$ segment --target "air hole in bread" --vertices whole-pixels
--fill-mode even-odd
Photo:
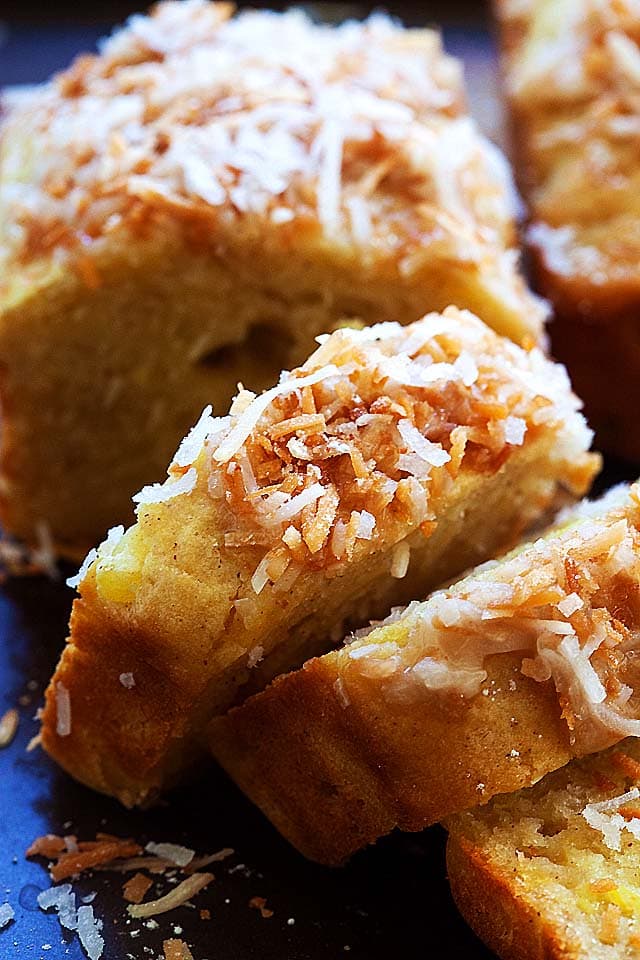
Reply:
[[[252,371],[257,357],[267,368],[284,369],[290,367],[292,339],[289,333],[267,323],[260,323],[251,327],[246,337],[238,343],[228,343],[206,353],[199,357],[198,363],[210,369],[236,369],[239,380],[243,380],[243,370]],[[251,382],[248,376],[245,385],[251,389]]]

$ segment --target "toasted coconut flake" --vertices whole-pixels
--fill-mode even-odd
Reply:
[[[106,865],[100,865],[95,868],[99,871],[107,872],[124,873],[142,870],[147,870],[154,874],[162,874],[173,866],[167,861],[157,857],[152,857],[136,856],[134,857],[107,863]]]
[[[640,575],[640,513],[633,488],[612,503],[604,499],[599,510],[578,511],[576,517],[564,517],[554,532],[497,563],[483,566],[451,588],[432,595],[426,602],[410,604],[398,617],[405,624],[402,662],[394,663],[394,643],[385,637],[383,624],[359,633],[344,651],[352,668],[366,675],[387,676],[392,684],[420,684],[432,691],[452,691],[468,699],[479,694],[486,679],[485,659],[495,654],[518,653],[523,674],[540,683],[554,682],[571,738],[586,752],[595,752],[626,736],[639,736],[638,699],[640,691],[634,681],[633,658],[640,632],[640,621],[634,605],[621,614],[620,594],[634,596]],[[626,560],[622,567],[615,558],[622,549]]]
[[[123,895],[124,899],[133,904],[139,904],[142,900],[152,885],[153,881],[148,877],[141,873],[136,873],[133,877],[129,878],[123,885]]]
[[[56,719],[56,732],[58,736],[63,737],[69,736],[71,732],[71,705],[69,692],[67,688],[61,681],[57,681],[55,685]]]
[[[215,460],[219,463],[226,463],[238,452],[257,425],[262,416],[275,399],[320,382],[338,374],[338,369],[333,365],[328,365],[307,376],[300,378],[290,377],[253,400],[215,451],[213,455]]]
[[[231,549],[248,544],[270,544],[251,578],[253,593],[259,593],[271,582],[279,590],[279,580],[295,578],[304,566],[335,565],[367,551],[390,548],[419,527],[425,537],[433,531],[439,502],[461,470],[500,468],[511,446],[528,443],[528,429],[566,431],[567,464],[578,472],[588,468],[580,445],[588,439],[565,375],[560,373],[535,349],[527,351],[500,340],[468,312],[448,310],[445,316],[429,316],[405,329],[391,323],[364,330],[344,328],[325,338],[313,356],[274,390],[242,404],[209,461],[210,486],[226,503],[233,528],[225,534],[225,545]],[[308,424],[323,431],[287,439],[290,429]],[[546,418],[544,427],[533,423],[543,410]],[[292,447],[292,439],[305,450]]]
[[[222,848],[221,850],[211,854],[195,858],[189,865],[184,872],[188,874],[201,870],[212,863],[223,861],[235,853],[234,848]]]
[[[19,723],[19,714],[16,708],[9,708],[0,719],[0,749],[7,747],[11,744],[17,732]]]
[[[25,853],[25,857],[41,856],[50,859],[56,858],[67,849],[67,844],[64,838],[52,834],[48,834],[35,839]]]
[[[162,503],[182,495],[187,495],[192,492],[196,485],[198,476],[196,468],[191,468],[181,476],[170,476],[163,484],[157,483],[146,486],[132,497],[133,502],[141,505]]]
[[[156,900],[144,903],[131,905],[127,908],[130,916],[138,919],[151,917],[162,914],[182,905],[211,883],[215,879],[212,873],[193,873],[162,897]]]

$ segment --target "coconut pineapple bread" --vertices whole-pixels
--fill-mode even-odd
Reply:
[[[499,336],[471,314],[451,308],[403,328],[395,322],[328,335],[303,367],[282,375],[277,386],[258,396],[242,389],[226,417],[213,419],[208,408],[174,456],[166,482],[145,488],[136,496],[138,520],[128,531],[113,530],[98,552],[92,551],[77,578],[80,594],[72,613],[69,640],[47,694],[42,733],[44,748],[77,778],[130,804],[144,802],[175,779],[203,747],[207,722],[279,674],[324,651],[343,636],[347,623],[365,623],[500,550],[552,505],[561,491],[585,492],[599,460],[587,451],[591,437],[562,367],[549,362],[536,347],[527,351]]]
[[[602,501],[587,505],[556,529],[498,562],[486,564],[455,585],[390,616],[371,631],[284,677],[210,725],[213,753],[288,839],[310,858],[334,864],[396,827],[415,831],[460,810],[484,803],[493,795],[529,785],[574,757],[602,749],[640,729],[640,681],[637,658],[640,636],[640,485],[619,488]]]
[[[497,0],[496,6],[501,26],[505,85],[512,119],[515,169],[531,216],[527,237],[533,256],[534,274],[539,290],[553,302],[556,317],[550,327],[554,354],[568,365],[575,389],[585,401],[587,415],[596,430],[598,444],[609,451],[637,460],[640,456],[640,438],[634,413],[640,399],[638,316],[640,304],[640,172],[637,161],[640,130],[640,8],[636,0],[523,0]]]
[[[633,960],[640,949],[640,744],[635,736],[608,751],[572,763],[527,790],[495,798],[488,805],[450,819],[447,857],[449,878],[456,903],[476,933],[504,960]]]
[[[4,421],[0,448],[1,514],[4,529],[29,541],[46,522],[60,551],[81,557],[113,523],[130,519],[130,492],[160,475],[179,440],[207,402],[223,414],[239,382],[255,390],[272,384],[280,370],[300,364],[313,349],[314,337],[355,316],[368,323],[391,318],[405,323],[452,303],[479,311],[494,328],[520,342],[540,340],[543,311],[516,271],[509,173],[497,150],[480,136],[465,109],[460,63],[445,55],[435,32],[401,29],[382,17],[334,28],[315,26],[300,13],[245,12],[233,19],[230,3],[164,2],[104,42],[99,56],[87,56],[8,110],[0,144],[0,396]]]

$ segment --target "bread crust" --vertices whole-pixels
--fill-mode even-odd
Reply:
[[[566,924],[557,923],[537,907],[528,890],[523,890],[520,878],[512,872],[500,870],[492,860],[468,838],[462,835],[452,835],[447,840],[447,872],[453,898],[458,908],[469,925],[485,944],[503,960],[583,960],[584,956],[579,939],[572,935],[570,927]]]

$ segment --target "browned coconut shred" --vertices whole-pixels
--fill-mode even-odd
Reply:
[[[640,635],[640,605],[636,587],[640,574],[640,484],[611,491],[604,500],[579,510],[565,528],[530,545],[524,550],[475,572],[449,589],[435,593],[424,603],[415,602],[399,613],[395,611],[382,625],[395,624],[387,640],[384,631],[370,640],[371,629],[361,631],[345,651],[350,667],[392,685],[394,696],[422,690],[451,691],[468,698],[478,695],[487,679],[486,657],[502,653],[519,653],[522,673],[538,682],[554,682],[572,740],[586,753],[600,750],[627,736],[639,736],[637,669],[634,655]],[[395,628],[401,622],[403,641],[399,645]]]
[[[400,542],[415,529],[432,532],[438,502],[462,468],[498,469],[508,447],[522,444],[542,426],[566,431],[568,460],[574,455],[578,472],[585,458],[579,449],[589,435],[561,367],[553,366],[535,349],[528,352],[499,339],[470,314],[451,308],[442,315],[432,315],[406,329],[393,322],[364,330],[344,329],[327,338],[302,368],[283,376],[279,385],[259,397],[241,390],[228,419],[203,421],[198,450],[191,445],[189,455],[197,459],[204,443],[208,468],[207,487],[211,496],[228,504],[231,524],[224,541],[229,548],[249,543],[270,545],[250,579],[253,595],[285,578],[288,588],[304,568],[330,566],[352,557],[356,550],[398,543],[392,559],[394,576],[405,576],[410,557],[409,546]],[[195,469],[182,458],[178,469]],[[243,619],[251,616],[250,606],[244,606]]]

